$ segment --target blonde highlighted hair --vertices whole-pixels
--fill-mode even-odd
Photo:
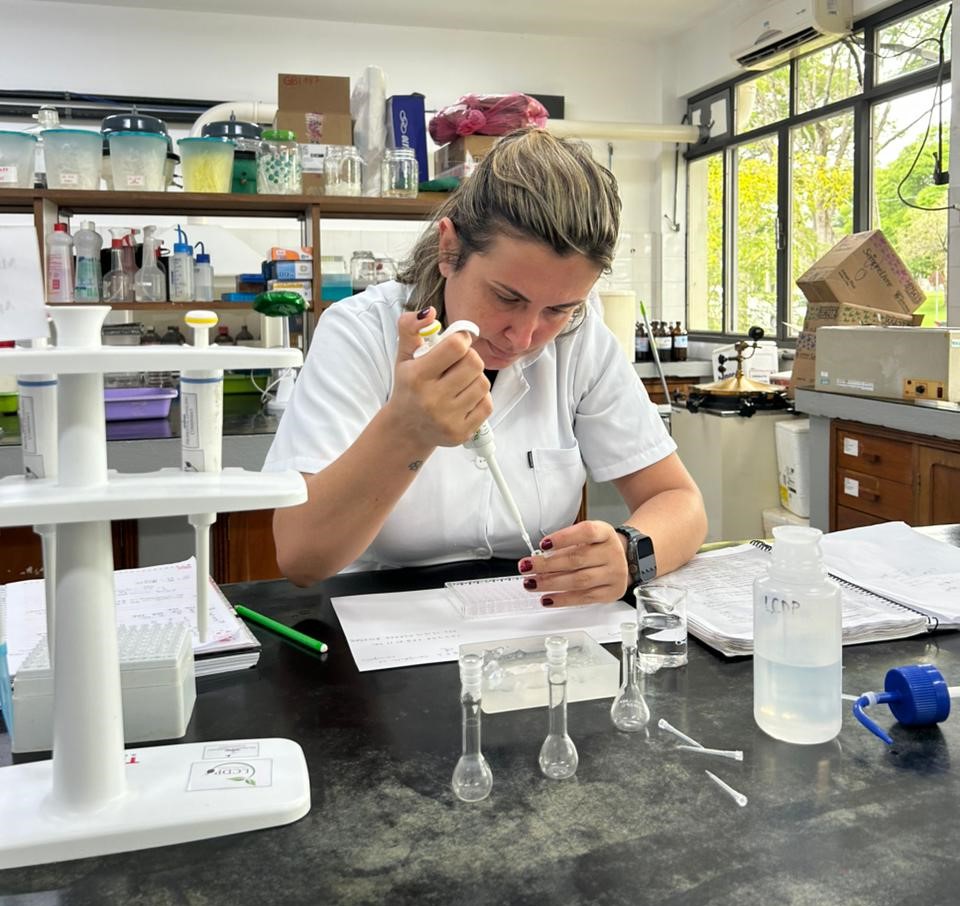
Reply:
[[[414,288],[407,306],[411,311],[433,306],[443,321],[445,279],[440,272],[440,254],[437,224],[444,216],[451,219],[459,240],[459,251],[451,264],[459,271],[471,254],[484,252],[499,235],[541,242],[561,256],[580,254],[604,272],[610,271],[619,232],[621,204],[614,175],[594,160],[588,144],[559,138],[542,129],[523,129],[502,137],[479,163],[473,174],[446,200],[436,214],[432,225],[418,240],[410,256],[401,267],[397,280]]]

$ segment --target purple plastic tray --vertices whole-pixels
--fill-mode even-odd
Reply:
[[[168,418],[172,401],[177,395],[177,390],[173,388],[111,388],[105,389],[105,417],[107,421]]]

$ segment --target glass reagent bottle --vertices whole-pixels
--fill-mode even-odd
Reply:
[[[774,738],[796,744],[819,744],[833,739],[840,732],[842,716],[841,690],[842,639],[840,589],[826,574],[819,545],[821,533],[818,529],[795,526],[779,526],[773,529],[774,547],[767,574],[758,577],[754,584],[754,717],[759,727]]]
[[[461,685],[462,735],[462,754],[453,772],[452,790],[461,801],[471,802],[481,801],[489,795],[493,782],[492,773],[481,751],[481,694],[483,661],[479,654],[462,654],[459,661]]]

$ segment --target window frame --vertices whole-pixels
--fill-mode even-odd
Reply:
[[[854,123],[853,150],[853,232],[859,232],[870,228],[873,165],[871,139],[873,110],[876,105],[936,85],[938,69],[935,65],[878,83],[875,79],[875,60],[870,59],[879,30],[904,18],[944,4],[942,0],[902,0],[896,4],[854,22],[853,33],[862,32],[865,55],[863,90],[849,97],[797,114],[797,57],[788,61],[790,78],[789,114],[786,119],[739,134],[734,132],[735,116],[734,102],[738,85],[758,76],[757,71],[747,71],[721,84],[691,96],[686,103],[688,111],[703,109],[704,104],[723,100],[726,105],[729,127],[726,134],[689,147],[684,156],[687,164],[721,151],[724,163],[723,184],[724,212],[722,245],[723,329],[720,333],[691,328],[689,321],[690,304],[688,279],[685,286],[685,316],[690,337],[694,340],[725,343],[742,338],[746,333],[733,332],[734,310],[732,305],[734,232],[732,214],[736,201],[732,162],[738,146],[775,134],[781,152],[778,157],[777,214],[778,226],[776,244],[777,258],[776,323],[776,340],[780,346],[795,346],[796,337],[788,333],[784,325],[789,319],[791,287],[790,264],[791,189],[790,176],[790,132],[792,128],[852,110]],[[945,85],[951,79],[951,59],[944,62],[942,78]],[[685,254],[690,254],[688,229],[685,235]],[[960,23],[950,21],[952,28],[960,27]]]

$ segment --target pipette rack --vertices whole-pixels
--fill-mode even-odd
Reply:
[[[309,778],[303,753],[298,743],[284,739],[255,739],[170,745],[124,750],[110,521],[207,512],[229,512],[295,505],[306,501],[304,480],[297,472],[261,473],[238,469],[193,473],[172,469],[133,475],[107,472],[103,373],[121,371],[291,367],[303,363],[300,350],[286,348],[102,347],[100,333],[109,306],[77,305],[48,308],[56,329],[57,347],[13,350],[0,359],[0,374],[50,373],[58,376],[58,478],[11,477],[0,480],[0,527],[46,523],[56,525],[53,758],[0,767],[0,869],[141,849],[280,825],[300,819],[310,808]]]

